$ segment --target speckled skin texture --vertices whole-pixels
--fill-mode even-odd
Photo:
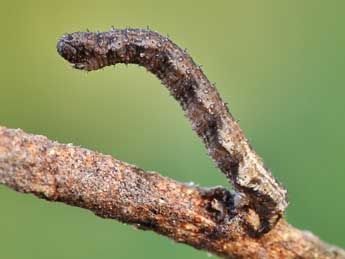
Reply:
[[[90,32],[77,32],[63,36],[58,43],[57,48],[62,57],[72,63],[75,68],[90,71],[118,63],[133,63],[144,67],[157,76],[168,89],[173,97],[179,102],[190,121],[193,129],[203,141],[210,155],[220,170],[226,175],[241,198],[237,205],[255,210],[260,219],[260,225],[256,227],[251,225],[247,226],[259,235],[266,233],[275,225],[282,215],[288,204],[286,189],[274,178],[269,170],[264,165],[261,159],[250,146],[238,123],[230,113],[226,105],[221,99],[217,90],[209,81],[201,70],[187,53],[167,38],[153,31],[138,29],[130,29],[118,30],[114,29],[107,32],[96,33]]]
[[[0,126],[0,183],[18,191],[26,193],[32,193],[39,197],[52,201],[58,201],[90,210],[100,217],[116,219],[125,223],[132,224],[140,229],[151,230],[168,237],[178,242],[188,244],[198,249],[202,249],[225,258],[242,259],[316,259],[345,259],[345,251],[341,249],[324,243],[309,232],[301,231],[287,224],[284,219],[280,220],[270,232],[259,237],[250,236],[242,223],[245,221],[255,225],[258,218],[257,214],[244,208],[234,208],[234,196],[222,187],[206,188],[180,183],[154,172],[149,172],[106,155],[75,146],[60,144],[50,140],[43,136],[28,134],[20,130],[4,128]]]

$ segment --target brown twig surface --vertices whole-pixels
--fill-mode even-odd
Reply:
[[[345,250],[326,244],[309,232],[299,230],[291,226],[283,219],[268,233],[259,238],[251,237],[248,233],[244,222],[250,222],[254,225],[258,224],[259,220],[253,211],[235,208],[232,204],[234,196],[222,187],[208,188],[202,188],[177,182],[153,172],[148,172],[126,163],[96,152],[70,145],[59,144],[42,136],[28,134],[20,130],[9,129],[0,126],[0,183],[6,185],[19,192],[32,193],[39,197],[53,201],[58,201],[90,210],[100,217],[116,219],[124,223],[133,224],[141,229],[151,230],[168,237],[178,242],[185,243],[199,249],[203,249],[225,258],[345,258]]]

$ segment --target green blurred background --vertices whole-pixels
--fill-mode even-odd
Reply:
[[[88,74],[74,70],[56,53],[56,42],[63,33],[81,30],[108,30],[113,24],[116,28],[149,26],[162,34],[168,34],[179,45],[187,48],[196,62],[202,64],[205,74],[214,82],[255,148],[278,178],[287,186],[291,203],[287,215],[289,222],[300,228],[310,230],[327,241],[344,247],[345,217],[344,187],[345,121],[345,99],[344,1],[291,0],[287,1],[169,1],[85,1],[2,0],[0,14],[2,36],[0,43],[0,124],[12,128],[21,128],[28,132],[45,135],[62,143],[71,143],[112,155],[117,158],[160,173],[180,181],[192,181],[204,186],[228,185],[226,179],[214,166],[200,141],[192,131],[180,108],[157,79],[142,68],[120,65]],[[12,191],[0,185],[0,259],[41,258],[207,258],[206,253],[171,241],[154,233],[140,231],[112,220],[100,219],[88,211],[56,203],[52,203]]]

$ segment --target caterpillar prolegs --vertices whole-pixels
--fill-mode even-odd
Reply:
[[[71,63],[75,68],[88,71],[95,70],[118,63],[131,63],[143,66],[158,77],[180,104],[191,123],[193,129],[203,141],[210,155],[218,167],[227,177],[240,197],[245,197],[245,202],[241,202],[242,206],[247,206],[258,214],[260,219],[260,227],[255,230],[259,235],[268,232],[276,223],[282,215],[288,204],[286,189],[278,182],[264,165],[262,160],[251,147],[237,121],[233,118],[226,105],[221,99],[217,90],[209,81],[201,69],[186,52],[169,39],[151,30],[139,29],[114,29],[104,32],[76,32],[64,35],[57,44],[57,49],[61,56]]]

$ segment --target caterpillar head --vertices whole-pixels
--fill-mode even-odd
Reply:
[[[101,39],[97,33],[87,32],[75,32],[70,34],[66,34],[58,41],[57,46],[57,50],[60,55],[69,62],[71,63],[74,68],[89,71],[98,69],[107,65],[106,60],[102,54],[106,54],[107,48],[101,44],[100,39]]]

